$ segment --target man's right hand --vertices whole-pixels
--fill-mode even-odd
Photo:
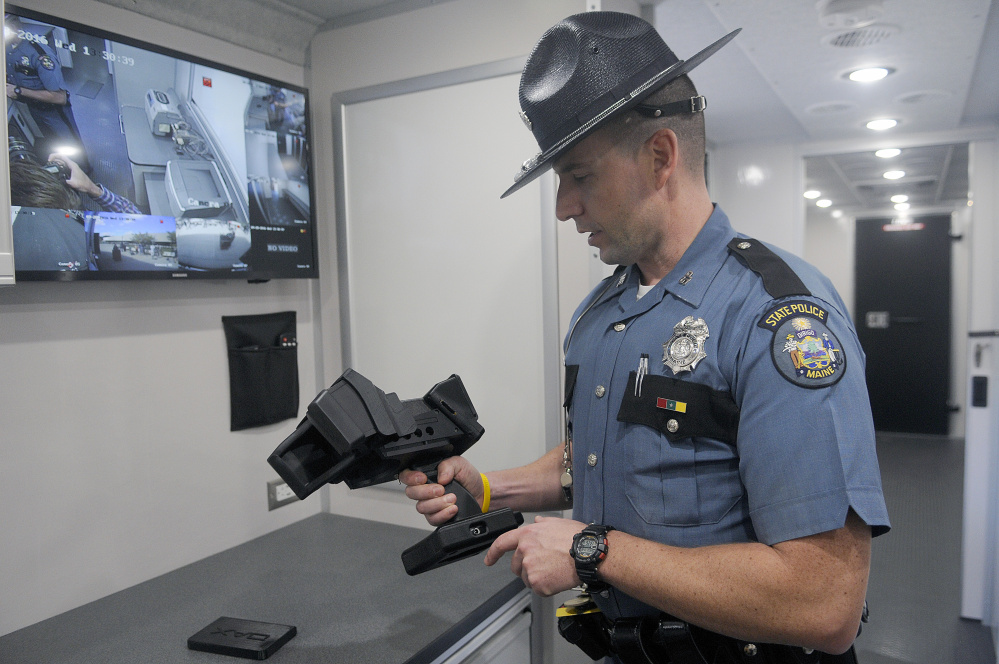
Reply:
[[[443,487],[455,479],[482,505],[484,497],[484,487],[478,470],[462,457],[456,456],[442,461],[437,468],[437,483],[430,483],[425,473],[411,470],[405,470],[399,474],[399,480],[407,486],[406,496],[416,501],[416,508],[419,513],[424,515],[431,525],[437,527],[452,519],[458,512],[454,494],[445,494]]]

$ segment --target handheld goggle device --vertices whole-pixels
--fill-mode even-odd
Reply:
[[[484,430],[459,376],[453,375],[432,387],[423,398],[402,401],[393,393],[386,394],[357,372],[349,369],[311,402],[306,415],[295,431],[275,449],[267,460],[299,498],[303,499],[325,484],[344,482],[353,489],[394,481],[402,470],[414,469],[425,473],[434,482],[438,464],[446,458],[462,454],[482,437]],[[523,524],[522,515],[507,508],[482,513],[477,501],[455,480],[445,486],[445,492],[456,494],[458,514],[431,534],[401,554],[407,574],[415,575],[465,558],[488,548],[498,536]]]

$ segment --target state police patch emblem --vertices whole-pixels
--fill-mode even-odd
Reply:
[[[773,362],[778,371],[785,379],[799,386],[810,388],[823,388],[834,384],[842,378],[846,367],[846,357],[838,340],[827,327],[829,313],[812,301],[792,301],[778,304],[761,318],[759,326],[774,332],[771,348]]]

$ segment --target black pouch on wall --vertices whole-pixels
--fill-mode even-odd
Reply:
[[[231,431],[266,425],[297,417],[299,406],[299,391],[297,357],[296,312],[288,311],[269,314],[222,317],[228,351],[230,381]]]

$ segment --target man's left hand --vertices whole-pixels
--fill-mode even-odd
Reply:
[[[585,527],[583,523],[563,518],[538,516],[533,524],[504,533],[494,541],[485,558],[486,565],[494,565],[507,551],[512,551],[511,571],[522,579],[527,587],[541,596],[550,596],[579,585],[580,581],[576,574],[574,561],[570,553],[573,537]]]

